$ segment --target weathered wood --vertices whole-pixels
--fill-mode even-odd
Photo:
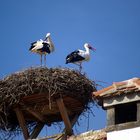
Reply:
[[[107,126],[114,125],[115,123],[115,108],[113,107],[109,107],[111,108],[107,108]]]
[[[17,107],[13,110],[15,110],[17,117],[17,118],[19,122],[19,124],[21,128],[23,131],[23,133],[25,140],[27,140],[29,137],[28,129],[27,129],[25,120],[22,112],[19,107]]]
[[[36,126],[30,136],[30,139],[36,138],[37,137],[44,126],[44,123],[42,123],[38,122]]]
[[[77,114],[70,120],[71,126],[72,127],[73,127],[77,120],[80,114],[81,113]],[[63,131],[64,133],[66,131],[66,127]]]
[[[31,105],[29,104],[39,103],[43,103],[41,102],[49,104],[47,103],[49,103],[48,99],[47,94],[43,93],[41,94],[35,94],[28,96],[24,96],[21,101],[26,103],[27,104]]]
[[[29,113],[41,122],[45,122],[45,118],[40,114],[39,113],[32,110],[33,109],[26,108],[26,111]]]
[[[24,116],[25,116],[26,120],[28,120],[42,122],[41,116],[43,117],[44,117],[46,122],[49,123],[60,121],[62,121],[62,117],[60,116],[60,112],[56,103],[56,98],[51,98],[51,109],[50,111],[49,104],[49,103],[47,95],[44,93],[38,94],[40,93],[36,94],[35,94],[23,97],[20,102],[20,107],[24,113],[25,112],[26,112]],[[73,113],[76,112],[82,112],[84,110],[84,106],[82,102],[75,98],[70,97],[68,96],[64,96],[63,98],[63,102],[64,102],[66,109],[67,107],[67,112],[68,116],[73,116]],[[29,112],[25,109],[28,108],[31,110]],[[47,120],[45,116],[49,116],[49,118],[47,117]],[[40,117],[40,115],[39,111],[40,113],[41,111],[41,115]],[[37,111],[37,115],[36,113]],[[39,113],[39,116],[38,114]]]
[[[72,128],[78,119],[81,113],[79,113],[75,115],[70,122],[71,122]]]
[[[65,106],[63,102],[63,100],[64,99],[60,98],[56,100],[58,107],[60,111],[60,113],[64,122],[66,129],[66,133],[69,135],[73,134],[72,133],[72,128],[67,112]]]
[[[66,127],[63,131],[64,132],[53,139],[56,140],[57,140],[61,138],[61,140],[66,139],[66,135],[67,136],[65,133],[66,131]],[[80,114],[81,113],[77,114],[70,120],[71,124],[72,128],[73,127],[77,120]]]

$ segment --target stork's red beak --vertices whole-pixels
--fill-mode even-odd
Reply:
[[[90,45],[88,46],[89,48],[90,49],[95,52],[96,50],[96,48],[92,47]]]

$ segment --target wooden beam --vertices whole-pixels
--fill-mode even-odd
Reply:
[[[63,102],[63,100],[64,99],[60,98],[56,100],[59,110],[65,125],[66,129],[66,133],[69,135],[73,134],[72,133],[72,127],[68,116],[67,111]]]
[[[54,140],[59,140],[61,137],[61,140],[65,139],[63,140],[65,140],[67,135],[64,133],[65,131],[66,133],[66,127],[63,131],[63,133],[54,138]],[[71,123],[72,128],[76,122],[78,118],[81,113],[76,114],[70,121]]]
[[[79,113],[75,115],[70,122],[71,122],[72,128],[78,119],[81,113]]]
[[[39,113],[32,110],[33,109],[26,108],[26,111],[29,113],[41,122],[45,122],[45,118],[40,114]]]
[[[19,124],[23,132],[23,133],[25,140],[27,140],[29,138],[29,134],[28,129],[27,129],[25,120],[22,112],[19,107],[17,107],[13,110],[15,110]]]
[[[38,94],[34,94],[29,96],[25,96],[20,100],[23,102],[27,104],[41,103],[47,103],[45,102],[49,103],[48,99],[47,94],[43,93],[39,94],[41,93],[36,93]]]
[[[79,114],[75,114],[75,116],[70,120],[71,126],[72,128],[78,119],[81,113],[77,113]],[[66,131],[66,127],[63,131],[64,133]]]
[[[44,126],[44,123],[42,123],[38,122],[30,136],[30,139],[36,138],[37,137]]]

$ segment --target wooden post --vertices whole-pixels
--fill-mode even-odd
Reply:
[[[114,125],[115,123],[115,108],[113,107],[109,107],[111,108],[107,108],[107,126]]]
[[[71,126],[73,127],[77,120],[80,114],[81,113],[77,114],[72,118],[73,119],[69,122],[71,122]],[[67,135],[65,133],[62,137],[62,140],[66,140],[67,139]],[[66,130],[67,129],[64,129],[64,133]]]
[[[37,137],[44,126],[44,123],[42,123],[38,122],[30,136],[30,139],[36,138]]]
[[[33,109],[26,108],[26,111],[36,118],[37,119],[39,120],[37,121],[44,122],[45,122],[45,118],[40,114],[39,113],[32,110]]]
[[[66,134],[64,132],[66,132],[66,127],[63,131],[63,133],[54,138],[54,140],[57,140],[61,138],[61,140],[66,139]],[[80,114],[81,113],[77,114],[72,118],[73,119],[69,122],[71,122],[71,126],[73,127],[78,118]]]
[[[27,129],[25,120],[22,112],[19,107],[18,107],[14,109],[16,113],[18,121],[20,126],[23,131],[23,135],[25,139],[26,140],[30,137],[29,136],[28,129]]]
[[[80,113],[78,114],[77,114],[70,120],[71,126],[72,127],[73,127],[79,117]],[[63,131],[64,133],[66,131],[66,127]]]
[[[60,98],[56,100],[58,107],[60,111],[60,113],[64,122],[66,129],[66,133],[69,135],[73,134],[72,133],[72,128],[67,112],[65,106],[63,102],[63,100],[64,99]]]

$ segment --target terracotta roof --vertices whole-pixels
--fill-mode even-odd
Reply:
[[[115,82],[110,86],[108,87],[95,92],[93,92],[93,96],[98,97],[96,98],[105,97],[114,96],[122,94],[130,93],[135,92],[140,92],[140,78],[133,78],[131,79],[119,82]]]

